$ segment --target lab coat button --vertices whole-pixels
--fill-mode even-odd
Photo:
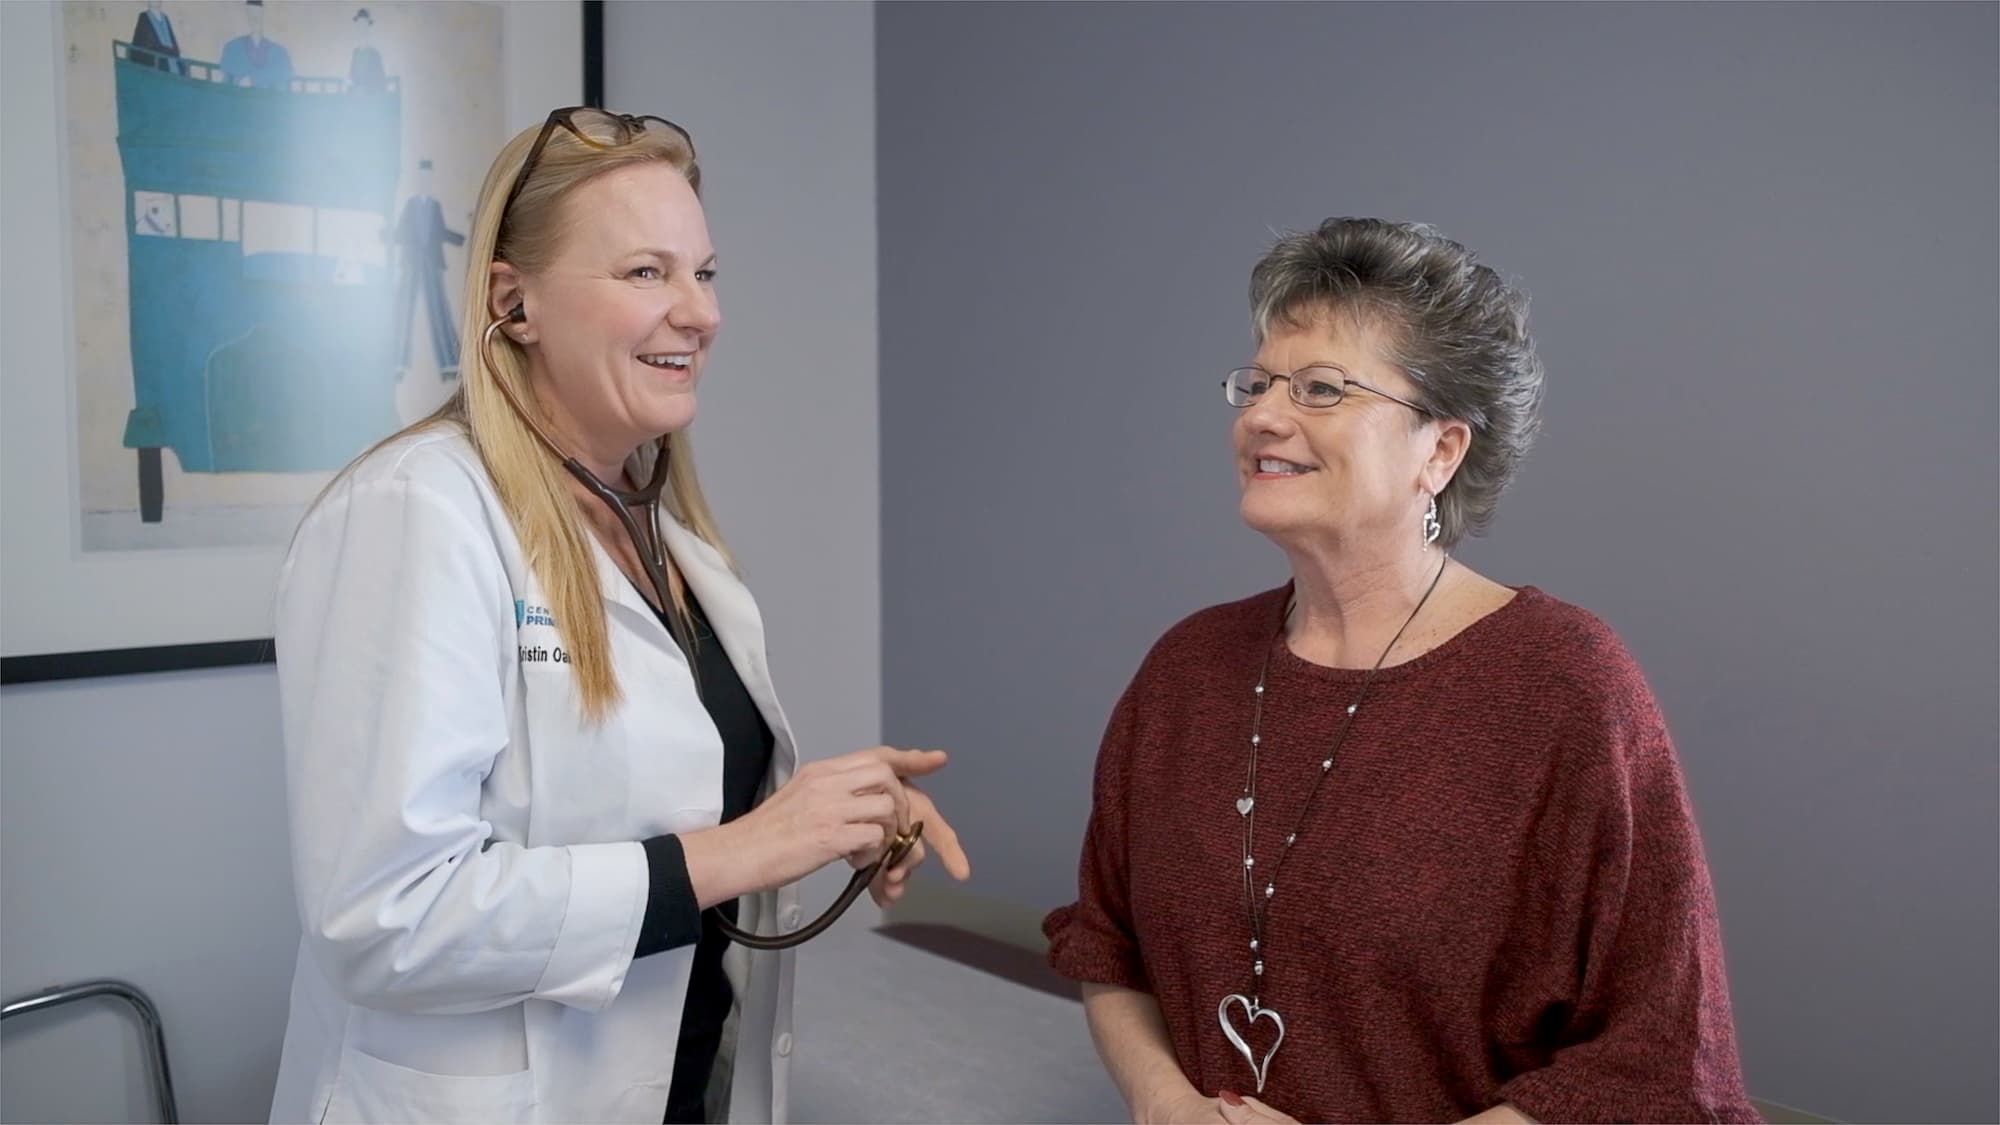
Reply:
[[[791,931],[798,928],[802,912],[798,904],[785,907],[781,914],[781,924],[786,931]]]
[[[776,1052],[781,1057],[789,1057],[792,1051],[793,1040],[790,1033],[781,1033],[776,1040]]]

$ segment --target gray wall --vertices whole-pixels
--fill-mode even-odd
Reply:
[[[0,746],[5,748],[0,788],[0,991],[11,998],[55,984],[105,976],[129,979],[150,994],[162,1013],[182,1117],[191,1121],[262,1121],[269,1109],[298,931],[291,895],[275,675],[266,667],[13,687],[0,694]],[[125,1010],[106,1000],[9,1020],[0,1056],[0,1118],[9,1121],[154,1121],[139,1037]]]
[[[664,115],[691,130],[703,167],[705,207],[718,256],[724,326],[704,381],[694,435],[704,487],[765,617],[774,676],[805,757],[827,757],[879,742],[881,686],[873,7],[866,3],[734,3],[607,4],[606,103],[621,111]],[[830,901],[847,881],[844,867],[808,881],[809,901]],[[871,901],[855,906],[853,925],[877,917]]]
[[[881,253],[885,737],[959,752],[938,787],[976,852],[979,891],[1046,908],[1070,898],[1093,754],[1110,706],[1152,639],[1188,611],[1280,583],[1283,557],[1237,522],[1219,372],[1247,356],[1246,272],[1273,232],[1348,213],[1432,221],[1528,283],[1551,378],[1544,440],[1469,562],[1502,581],[1535,584],[1609,618],[1646,666],[1677,734],[1720,893],[1743,1048],[1754,1094],[1839,1118],[1993,1120],[1996,1102],[1996,618],[1996,253],[1996,8],[1991,5],[891,5],[877,17]]]

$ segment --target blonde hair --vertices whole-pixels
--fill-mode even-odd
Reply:
[[[583,111],[573,118],[575,126],[609,148],[588,146],[561,127],[554,128],[511,209],[506,202],[540,127],[519,133],[503,147],[486,175],[467,241],[467,268],[460,351],[467,357],[459,391],[436,412],[404,430],[404,434],[446,424],[462,426],[488,472],[569,651],[585,718],[598,722],[623,698],[611,657],[608,626],[590,532],[566,470],[509,400],[533,410],[526,351],[503,332],[493,332],[493,348],[486,348],[488,328],[497,320],[491,310],[492,263],[505,260],[527,275],[544,270],[555,256],[571,219],[563,205],[579,188],[603,175],[630,165],[662,161],[679,170],[699,195],[701,171],[685,136],[656,122],[619,144],[617,124],[602,111]],[[734,566],[698,480],[689,436],[684,432],[663,437],[669,479],[658,503],[665,513],[715,549]],[[682,636],[693,637],[690,613],[677,566],[667,559],[672,614]]]

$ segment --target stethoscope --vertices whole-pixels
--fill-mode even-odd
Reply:
[[[565,452],[529,413],[491,362],[490,350],[495,333],[506,325],[526,323],[525,307],[517,304],[503,321],[494,321],[484,332],[480,354],[487,371],[511,407],[571,475],[617,516],[632,542],[668,624],[669,631],[696,678],[697,696],[701,689],[693,642],[676,615],[666,610],[672,603],[663,545],[657,524],[659,499],[667,480],[669,459],[663,438],[648,482],[636,490],[622,490],[605,483],[575,458]],[[895,867],[921,839],[923,826],[921,820],[895,835],[880,858],[854,873],[845,889],[824,913],[807,926],[785,935],[769,936],[750,933],[731,922],[717,906],[707,909],[720,931],[732,941],[756,950],[779,950],[798,946],[824,932],[846,911],[881,871]],[[648,508],[653,523],[648,537],[631,511],[635,508]]]

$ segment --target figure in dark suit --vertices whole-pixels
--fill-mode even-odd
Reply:
[[[372,44],[373,19],[367,8],[360,8],[352,19],[359,29],[360,44],[352,50],[348,80],[348,91],[360,93],[381,93],[387,90],[387,78],[380,53]]]
[[[244,0],[248,32],[225,43],[219,65],[230,84],[282,90],[288,89],[295,72],[287,48],[263,35],[263,0]]]
[[[459,374],[459,348],[455,320],[444,287],[444,245],[464,245],[464,235],[447,227],[440,203],[431,196],[432,161],[420,161],[418,191],[403,206],[395,234],[399,272],[397,352],[401,368],[408,368],[411,343],[411,322],[421,288],[436,360],[443,380],[456,380]]]
[[[139,15],[131,38],[135,61],[174,73],[184,73],[184,68],[180,61],[181,50],[170,20],[163,11],[161,0],[148,0],[147,8]]]

